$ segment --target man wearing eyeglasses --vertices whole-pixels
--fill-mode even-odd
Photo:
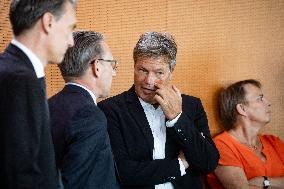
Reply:
[[[61,171],[62,181],[65,189],[92,189],[96,188],[105,189],[115,189],[119,188],[115,178],[114,163],[107,131],[107,121],[103,112],[96,106],[96,98],[104,98],[109,95],[112,81],[112,77],[116,75],[117,62],[113,58],[111,51],[104,39],[103,35],[90,31],[74,32],[74,47],[68,49],[62,62],[59,67],[66,84],[62,91],[61,91],[49,99],[49,103],[51,119],[51,128],[55,149],[57,167]]]
[[[106,114],[108,121],[108,129],[111,143],[117,167],[121,187],[127,189],[198,189],[202,188],[201,179],[201,175],[214,170],[218,163],[219,155],[217,150],[212,140],[208,126],[206,114],[199,98],[186,95],[182,95],[176,87],[170,84],[171,77],[176,63],[176,58],[177,46],[172,36],[166,33],[148,32],[141,36],[134,49],[133,57],[134,59],[134,85],[128,90],[116,96],[99,103],[99,105]]]

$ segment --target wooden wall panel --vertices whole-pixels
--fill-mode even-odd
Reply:
[[[113,80],[112,96],[130,88],[133,82],[133,69],[132,50],[140,35],[146,31],[167,31],[174,35],[178,44],[177,65],[174,75],[173,81],[184,93],[197,96],[201,98],[207,112],[211,131],[215,134],[221,131],[220,123],[216,115],[216,92],[219,88],[232,82],[249,78],[257,78],[263,83],[265,96],[271,100],[273,112],[273,121],[265,128],[265,132],[275,134],[284,139],[284,102],[283,98],[284,88],[284,52],[284,0],[234,0],[230,1],[222,0],[205,0],[201,1],[191,0],[146,0],[142,1],[136,0],[111,0],[97,1],[79,0],[77,9],[78,29],[95,30],[106,35],[108,43],[112,49],[115,58],[119,60],[119,67],[117,75]],[[12,36],[8,17],[9,0],[0,0],[0,52],[4,49]],[[64,83],[56,66],[50,66],[46,67],[47,86],[48,96],[55,94],[63,87]]]

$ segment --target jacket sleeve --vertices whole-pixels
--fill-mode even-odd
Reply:
[[[175,137],[182,147],[187,161],[188,161],[189,165],[188,171],[193,170],[200,172],[204,174],[208,173],[214,170],[218,163],[219,158],[219,154],[217,149],[211,137],[210,132],[208,127],[208,123],[206,114],[199,98],[193,98],[196,100],[189,100],[186,95],[183,99],[183,111],[179,119],[175,125],[171,135]]]
[[[125,123],[122,123],[121,118],[123,116],[125,116],[125,112],[122,111],[118,105],[112,104],[99,103],[100,108],[103,110],[106,115],[108,122],[108,130],[110,137],[111,144],[113,151],[117,167],[119,177],[121,185],[136,186],[151,186],[162,183],[169,182],[181,176],[178,159],[177,158],[169,159],[164,159],[152,160],[152,156],[145,160],[143,153],[139,158],[138,155],[133,156],[134,151],[141,151],[141,148],[147,148],[144,146],[140,146],[137,144],[130,144],[133,146],[129,148],[128,135],[136,136],[137,132],[131,129],[131,125],[127,125],[127,132],[125,127]],[[136,140],[145,140],[140,138]]]

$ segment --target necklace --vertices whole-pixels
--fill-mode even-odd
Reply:
[[[240,143],[256,151],[257,149],[258,151],[258,144],[252,145],[249,144],[244,142],[239,141]]]
[[[236,131],[231,130],[231,134],[242,144],[254,150],[255,151],[257,151],[258,150],[260,146],[260,142],[258,136],[257,137],[256,144],[254,145],[250,144],[246,142],[241,141],[240,138],[241,138],[240,135],[235,132]]]

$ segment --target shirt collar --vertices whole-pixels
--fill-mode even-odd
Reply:
[[[72,82],[68,82],[64,85],[74,85],[80,87],[84,89],[89,93],[93,100],[96,105],[97,105],[96,98],[95,94],[90,90],[82,85],[81,85],[77,83]]]
[[[160,109],[160,106],[157,106],[159,107],[155,109],[153,105],[144,101],[142,98],[138,97],[139,100],[141,105],[142,105],[143,109],[146,108],[156,110]]]
[[[45,76],[44,69],[44,67],[42,63],[38,57],[29,49],[21,43],[15,39],[12,39],[11,43],[16,46],[24,52],[28,57],[32,64],[34,69],[37,76],[37,78],[41,78]]]

